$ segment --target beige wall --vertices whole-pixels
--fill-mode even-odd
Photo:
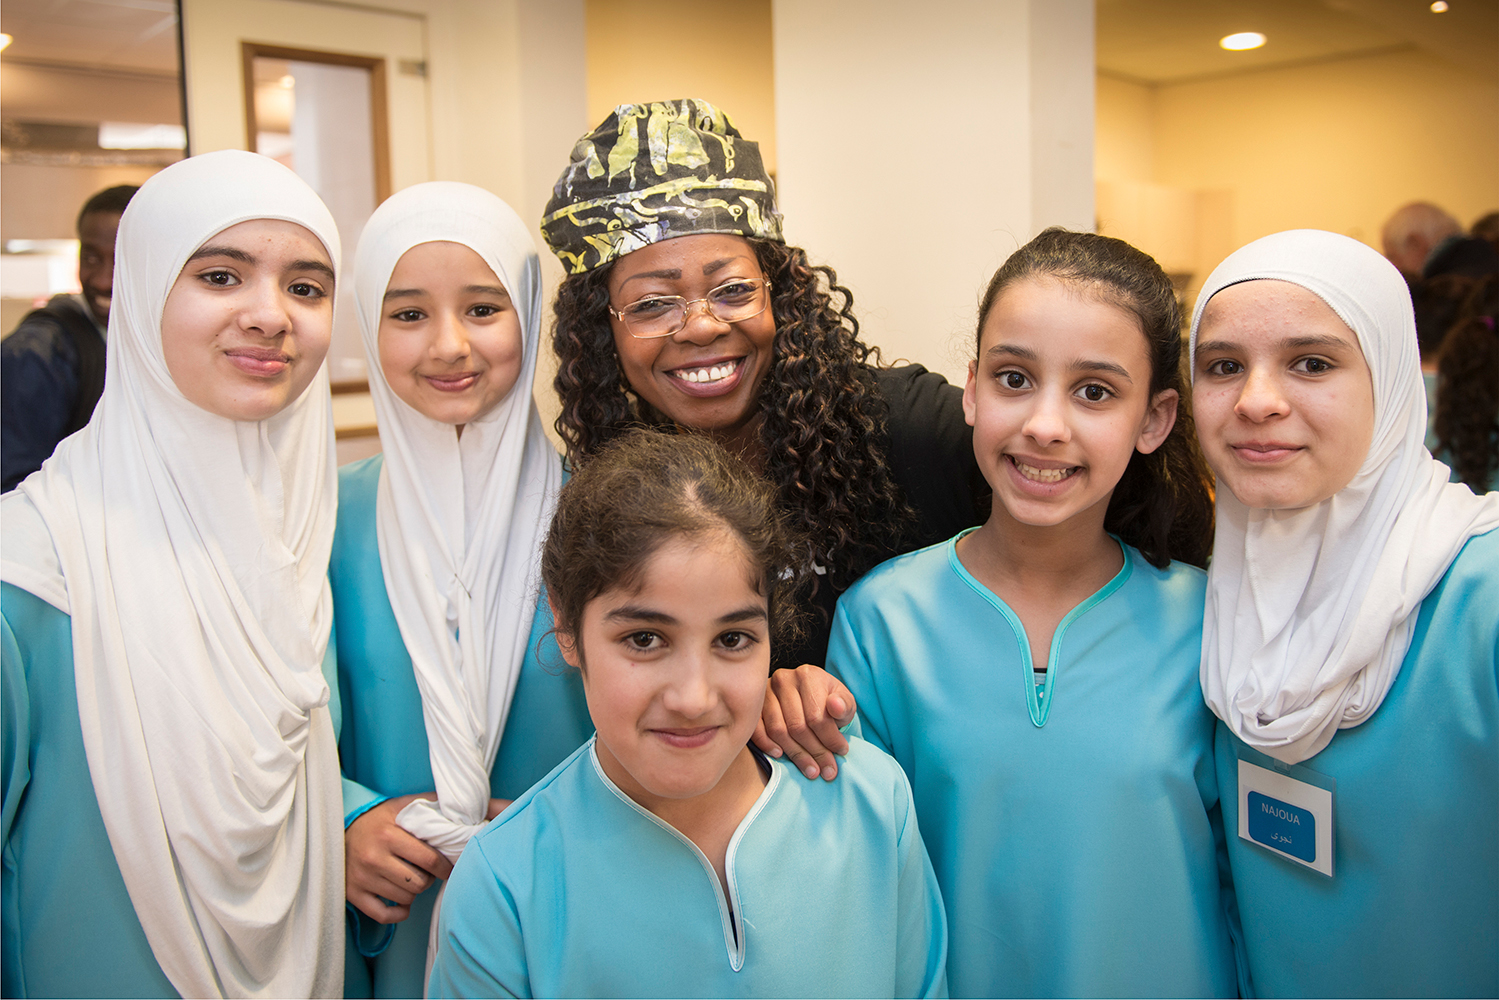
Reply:
[[[1142,182],[1153,182],[1155,135],[1155,88],[1098,74],[1096,81],[1095,175],[1099,180]]]
[[[768,171],[776,172],[775,105],[771,1],[760,0],[586,0],[588,122],[598,124],[619,104],[693,97],[705,99],[725,110],[744,135],[758,142]]]
[[[1093,222],[1093,0],[936,0],[917,6],[895,0],[776,0],[775,19],[779,185],[788,240],[806,248],[813,261],[831,264],[854,295],[863,337],[883,350],[886,360],[910,359],[961,383],[971,356],[978,298],[997,267],[1020,245],[1048,224],[1091,229]]]
[[[1227,252],[1261,236],[1291,228],[1323,228],[1352,236],[1378,248],[1381,224],[1398,206],[1416,199],[1435,201],[1468,225],[1485,212],[1499,209],[1499,83],[1414,49],[1152,88],[1102,76],[1097,83],[1097,177],[1102,231],[1132,240],[1176,270],[1193,270],[1192,289]],[[1169,204],[1179,209],[1190,201],[1196,214],[1171,220],[1148,206]]]
[[[1288,228],[1309,227],[1338,231],[1378,246],[1380,226],[1394,209],[1417,198],[1440,204],[1466,224],[1499,206],[1499,85],[1415,50],[1411,51],[1159,88],[1156,98],[1155,181],[1174,186],[1233,189],[1235,205],[1232,239],[1236,245]]]

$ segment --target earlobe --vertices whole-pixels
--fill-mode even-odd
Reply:
[[[965,421],[970,427],[974,426],[976,417],[976,361],[971,360],[968,364],[968,374],[963,393],[962,402]]]
[[[580,669],[580,659],[577,654],[576,639],[572,634],[565,632],[559,627],[552,630],[560,652],[564,660],[569,666]],[[556,605],[548,594],[548,605],[554,623],[558,620]]]
[[[1137,439],[1136,450],[1142,454],[1151,454],[1162,445],[1174,427],[1178,413],[1179,395],[1175,389],[1167,389],[1155,395],[1150,402],[1140,434]]]

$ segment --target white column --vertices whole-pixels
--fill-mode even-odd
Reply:
[[[977,300],[993,271],[1020,245],[1048,225],[1093,228],[1093,0],[931,0],[918,4],[888,0],[776,0],[774,10],[778,183],[788,240],[805,247],[816,262],[831,264],[852,291],[866,340],[883,348],[886,360],[910,359],[961,382],[972,349]]]

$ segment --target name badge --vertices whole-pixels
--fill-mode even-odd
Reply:
[[[1262,767],[1241,757],[1238,761],[1239,837],[1329,877],[1333,877],[1333,780],[1303,767],[1281,764],[1273,768]]]

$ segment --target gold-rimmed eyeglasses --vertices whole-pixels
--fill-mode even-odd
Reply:
[[[641,340],[671,336],[684,328],[691,308],[698,303],[704,303],[708,313],[719,322],[732,324],[755,317],[766,309],[769,299],[765,281],[761,279],[733,279],[714,288],[704,297],[689,300],[677,295],[647,295],[616,310],[610,305],[609,312],[623,323],[631,336]]]

